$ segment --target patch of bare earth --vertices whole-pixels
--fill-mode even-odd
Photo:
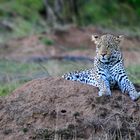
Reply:
[[[140,139],[140,99],[136,102],[131,101],[129,97],[120,93],[120,91],[114,90],[112,97],[98,97],[98,89],[92,86],[71,81],[67,81],[61,78],[57,77],[54,78],[50,77],[49,78],[39,79],[29,82],[20,88],[16,90],[10,95],[4,98],[0,98],[0,139],[3,140],[52,140],[56,139],[67,140],[71,140],[75,139],[80,140],[104,140],[121,139],[125,140],[134,139]]]
[[[26,37],[20,39],[10,40],[5,44],[7,45],[0,45],[0,58],[5,58],[10,59],[21,60],[21,61],[34,57],[55,57],[68,56],[66,55],[73,56],[82,56],[92,58],[95,56],[95,46],[93,42],[91,42],[91,34],[104,34],[106,33],[94,27],[90,27],[80,28],[72,26],[73,27],[69,27],[67,30],[61,31],[57,30],[52,33],[46,34],[48,33],[38,35],[34,35]],[[140,61],[139,57],[140,53],[140,40],[134,38],[126,37],[125,38],[121,46],[123,46],[120,48],[122,48],[125,60],[125,63],[127,66],[133,64],[139,64],[140,66]],[[44,44],[41,41],[42,38],[46,38],[50,40],[54,41],[54,43],[50,45]]]

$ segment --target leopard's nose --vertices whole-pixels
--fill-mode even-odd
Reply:
[[[104,57],[107,53],[106,51],[105,51],[100,54]]]

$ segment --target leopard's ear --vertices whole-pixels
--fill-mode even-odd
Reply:
[[[94,41],[95,44],[97,44],[99,39],[99,36],[97,35],[92,35],[91,37],[91,41]]]
[[[121,43],[124,39],[124,35],[120,35],[116,37],[116,41],[119,43]]]

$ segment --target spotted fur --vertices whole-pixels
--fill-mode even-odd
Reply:
[[[96,35],[92,35],[92,41],[94,41],[96,45],[96,55],[94,59],[94,68],[88,70],[72,72],[65,74],[62,77],[68,80],[77,81],[98,87],[99,89],[99,96],[106,95],[111,95],[111,91],[110,89],[117,85],[123,93],[128,93],[128,94],[132,100],[137,100],[140,96],[140,92],[137,92],[134,86],[130,80],[129,80],[125,70],[122,53],[119,47],[121,42],[123,38],[123,36],[116,36],[108,34],[107,34],[100,37]]]

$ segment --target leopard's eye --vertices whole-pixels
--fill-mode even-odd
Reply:
[[[102,46],[98,44],[97,47],[98,48],[100,48]]]
[[[107,48],[111,47],[109,46],[111,45],[107,45]]]

